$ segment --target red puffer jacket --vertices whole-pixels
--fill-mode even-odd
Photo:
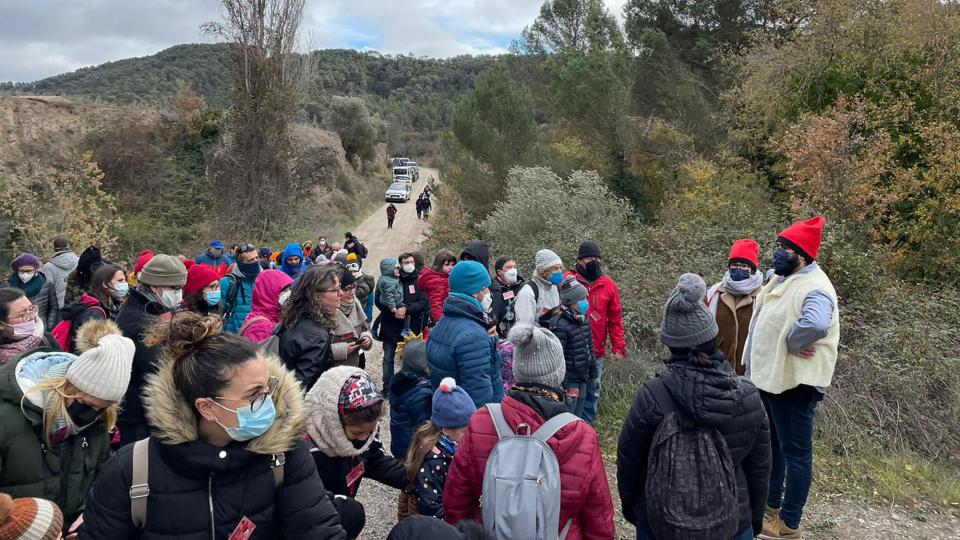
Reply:
[[[433,321],[435,323],[439,322],[443,315],[443,305],[449,294],[449,274],[436,271],[429,267],[425,267],[418,278],[418,285],[427,295],[430,304]]]
[[[567,540],[592,539],[610,539],[615,537],[614,514],[609,487],[596,432],[589,424],[579,421],[561,429],[548,443],[558,459],[561,476],[561,496],[560,529],[572,518]],[[488,457],[498,440],[495,427],[486,407],[481,407],[472,417],[465,435],[456,452],[445,485],[444,496],[445,520],[453,525],[464,519],[482,520],[480,501],[484,474]],[[538,409],[544,409],[550,417],[566,410],[564,403],[553,402],[526,392],[514,390],[501,403],[506,422],[513,428],[524,422],[534,431],[546,421]]]
[[[588,300],[590,307],[588,315],[593,336],[595,357],[599,359],[607,357],[607,336],[609,336],[613,352],[626,355],[627,346],[625,338],[620,297],[617,285],[610,277],[603,275],[591,284],[582,276],[575,272],[569,272],[566,274],[575,276],[588,290]]]

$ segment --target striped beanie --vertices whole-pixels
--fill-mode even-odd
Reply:
[[[12,499],[8,494],[0,494],[0,540],[55,540],[59,536],[64,524],[63,514],[57,505],[45,499],[33,498],[26,498]]]

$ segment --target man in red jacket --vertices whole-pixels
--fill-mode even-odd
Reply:
[[[594,380],[594,390],[587,394],[583,418],[592,423],[596,416],[600,396],[603,361],[607,354],[607,345],[608,335],[612,348],[612,357],[617,360],[625,360],[627,346],[625,339],[619,290],[616,283],[608,276],[603,274],[601,266],[602,253],[596,242],[584,241],[578,248],[578,261],[572,273],[588,290],[589,310],[587,314],[590,324],[594,342],[594,351],[597,362],[598,377]]]

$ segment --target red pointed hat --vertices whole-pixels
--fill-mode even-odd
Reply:
[[[822,241],[822,233],[825,221],[823,216],[816,216],[805,221],[800,221],[796,222],[781,232],[778,239],[800,253],[810,260],[816,260]]]
[[[740,239],[735,241],[730,251],[728,262],[743,262],[751,265],[756,270],[759,265],[759,245],[754,239]]]

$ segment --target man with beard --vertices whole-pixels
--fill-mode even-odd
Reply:
[[[813,427],[816,409],[831,381],[838,354],[840,332],[837,296],[832,283],[816,261],[821,242],[824,217],[818,216],[805,221],[796,222],[780,233],[773,259],[774,275],[758,294],[743,357],[747,376],[759,390],[770,420],[772,460],[769,494],[761,538],[771,540],[801,538],[800,521],[813,479],[812,458]]]
[[[589,306],[586,316],[589,321],[593,338],[594,354],[597,364],[597,378],[593,380],[592,390],[588,391],[582,417],[590,423],[595,419],[600,397],[604,359],[607,355],[608,336],[613,358],[619,360],[625,359],[627,347],[622,317],[622,309],[619,290],[615,281],[602,272],[602,251],[596,243],[589,241],[583,241],[578,248],[577,263],[572,274],[587,289]]]

